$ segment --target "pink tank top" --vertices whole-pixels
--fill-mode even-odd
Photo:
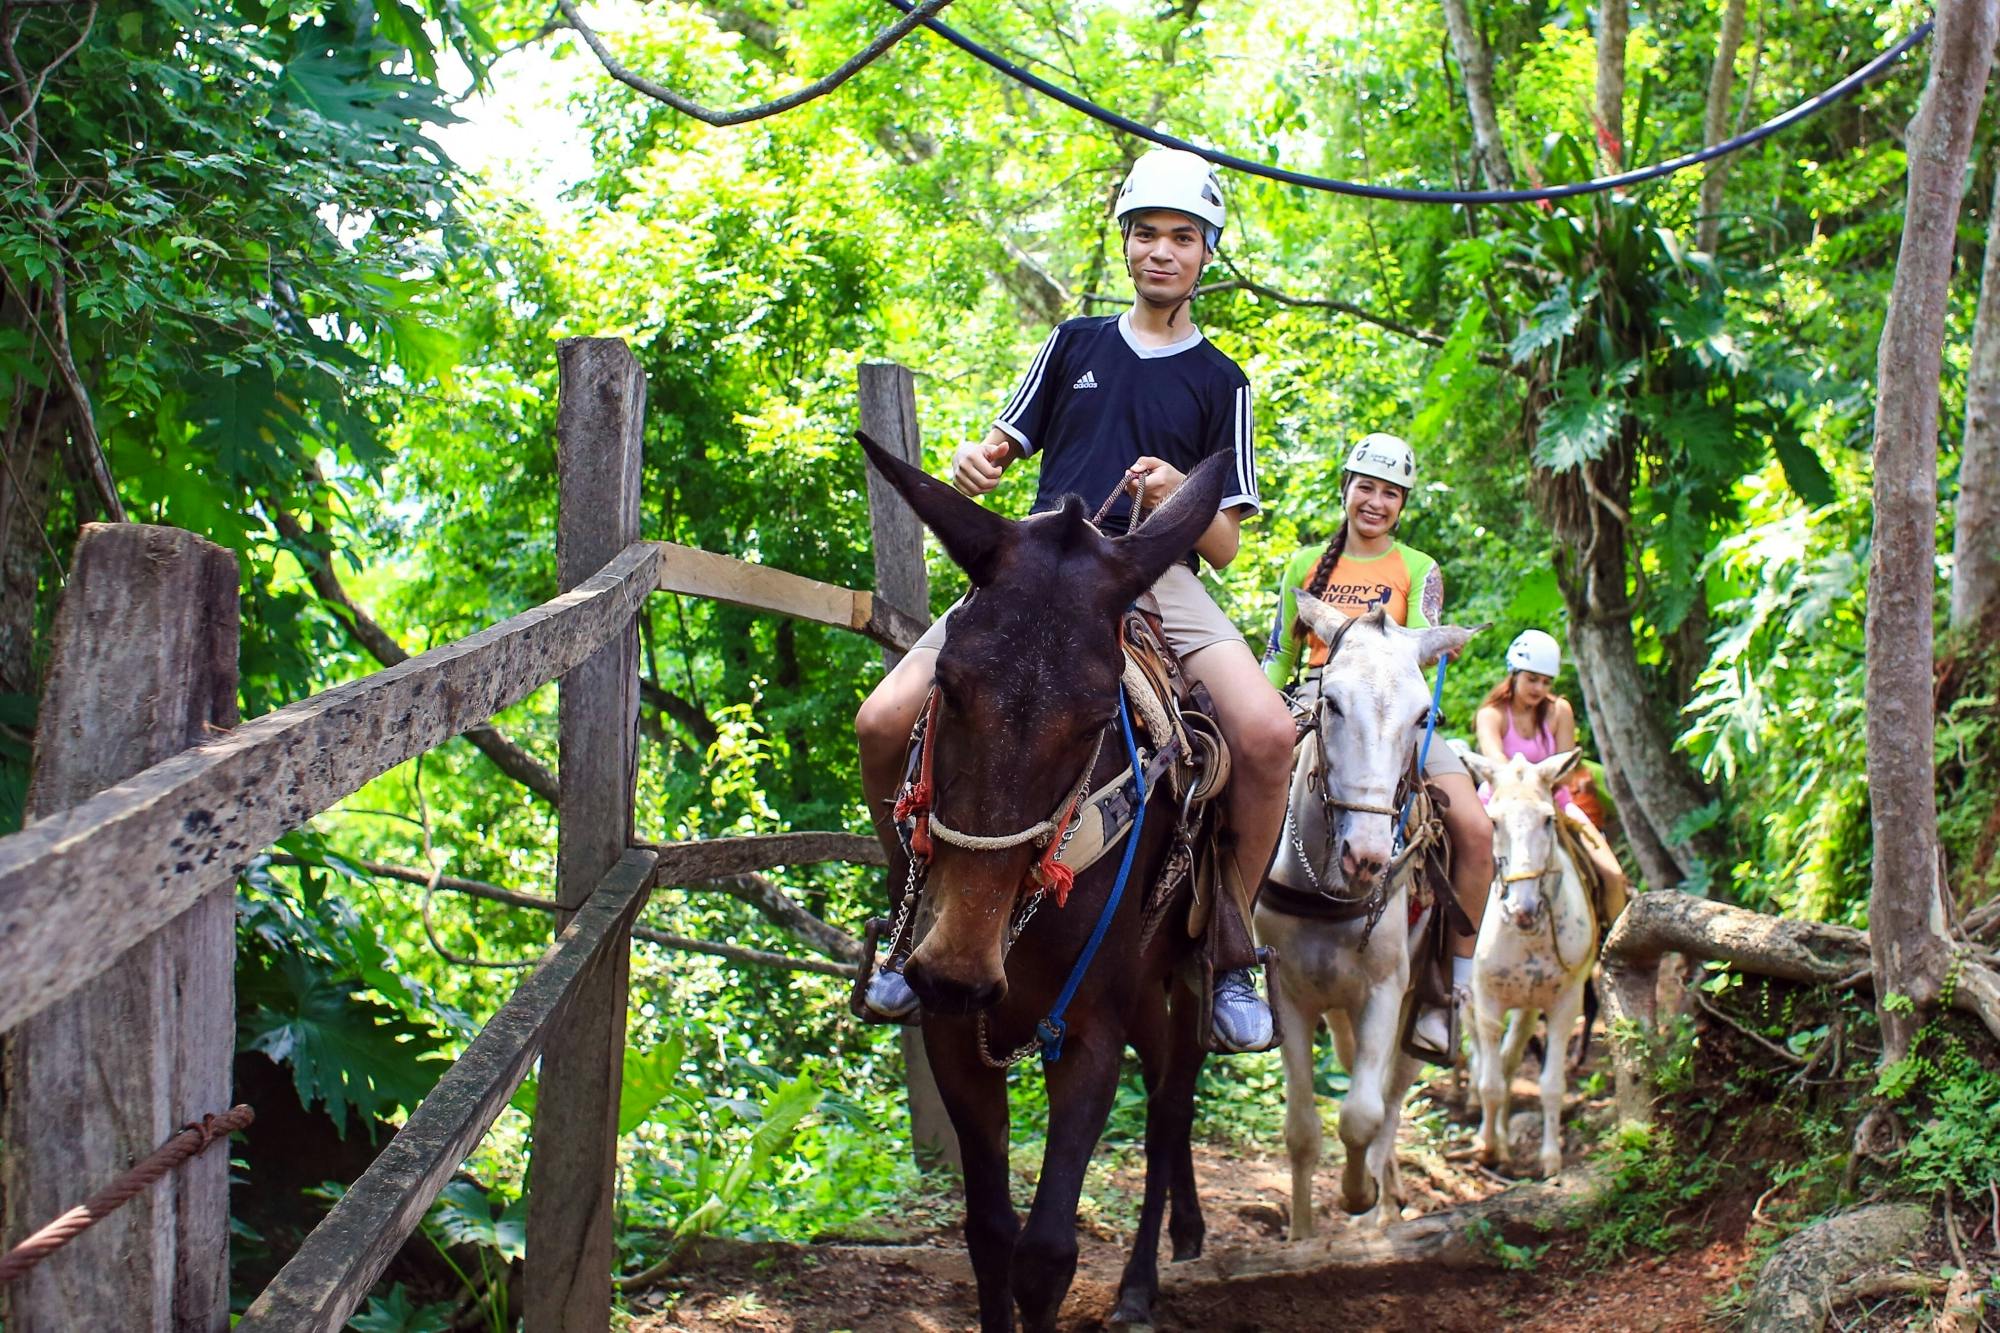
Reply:
[[[1512,709],[1508,707],[1506,728],[1502,740],[1503,751],[1508,758],[1523,756],[1531,763],[1539,763],[1552,757],[1557,752],[1550,729],[1545,726],[1533,737],[1522,737],[1515,728]],[[1557,807],[1566,807],[1572,803],[1572,798],[1566,788],[1558,787],[1554,795]]]

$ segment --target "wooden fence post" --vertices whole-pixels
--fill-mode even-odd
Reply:
[[[0,1069],[0,1192],[4,1196],[4,1248],[78,1203],[189,1122],[229,1108],[234,1040],[234,895],[218,888],[130,951],[84,988],[20,1023],[6,1038]],[[27,815],[29,821],[56,814],[237,722],[238,568],[232,553],[180,529],[128,524],[91,524],[78,541],[53,631],[53,649],[40,707]],[[228,1156],[220,1146],[174,1171],[0,1293],[8,1333],[60,1333],[83,1328],[210,1333],[228,1328]]]
[[[867,474],[877,596],[924,623],[930,621],[923,529],[914,512],[871,467]],[[861,428],[887,450],[920,469],[923,465],[912,372],[897,363],[869,362],[858,367]],[[917,1028],[901,1028],[901,1045],[906,1067],[914,1153],[919,1166],[960,1165],[958,1146]],[[884,668],[893,668],[903,655],[884,647]]]
[[[542,1055],[528,1184],[524,1324],[527,1333],[603,1332],[612,1302],[616,1152],[631,950],[627,926],[549,1029]],[[575,588],[638,538],[645,374],[622,340],[574,338],[560,343],[558,567],[561,590]],[[638,643],[635,623],[560,680],[558,876],[558,931],[626,850],[633,836],[638,700]]]

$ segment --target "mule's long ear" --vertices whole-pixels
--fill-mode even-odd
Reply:
[[[991,512],[950,486],[882,449],[865,432],[855,432],[871,465],[904,497],[919,518],[938,538],[948,556],[966,572],[974,586],[985,586],[994,576],[1001,555],[1013,537],[1015,522]]]
[[[1294,590],[1298,617],[1321,641],[1330,644],[1336,642],[1342,625],[1351,619],[1337,608],[1302,588]]]
[[[1470,627],[1440,626],[1411,632],[1418,636],[1418,654],[1420,666],[1428,666],[1436,662],[1440,656],[1448,654],[1457,657],[1472,636],[1489,627],[1490,622]]]
[[[1217,514],[1227,470],[1233,463],[1227,454],[1215,454],[1201,462],[1175,492],[1134,533],[1115,540],[1114,547],[1127,566],[1128,596],[1135,596],[1149,587],[1171,566],[1185,557]]]
[[[1535,770],[1539,778],[1548,785],[1551,792],[1567,777],[1581,759],[1583,752],[1581,748],[1577,747],[1553,756],[1535,765]]]
[[[1492,759],[1476,751],[1467,749],[1459,752],[1459,756],[1476,782],[1491,783],[1499,766]]]

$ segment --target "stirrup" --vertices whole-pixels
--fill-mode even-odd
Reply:
[[[1459,1012],[1461,1005],[1455,1001],[1442,1007],[1420,1003],[1413,991],[1406,995],[1405,1011],[1400,1028],[1399,1047],[1403,1054],[1424,1063],[1449,1067],[1457,1061],[1462,1045],[1462,1033]],[[1441,1007],[1445,1016],[1447,1047],[1444,1051],[1434,1051],[1414,1040],[1417,1024],[1425,1013]]]

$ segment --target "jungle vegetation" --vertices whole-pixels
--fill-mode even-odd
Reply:
[[[558,10],[514,0],[82,0],[0,7],[0,446],[0,823],[19,823],[46,635],[80,524],[114,517],[186,527],[236,552],[243,580],[242,713],[255,715],[474,630],[553,596],[555,341],[588,333],[626,338],[649,374],[644,533],[857,588],[872,579],[862,458],[851,445],[858,364],[892,359],[913,369],[932,468],[984,427],[1052,320],[1115,310],[1124,290],[1108,200],[1142,144],[1039,99],[918,34],[827,96],[747,125],[714,129],[609,80]],[[1446,724],[1463,731],[1519,628],[1548,627],[1577,647],[1559,682],[1588,735],[1630,757],[1612,776],[1627,858],[1647,887],[1702,893],[1773,913],[1868,926],[1873,845],[1863,689],[1879,342],[1903,233],[1907,135],[1926,70],[1923,50],[1854,98],[1712,169],[1548,206],[1421,207],[1351,200],[1232,174],[1229,228],[1196,317],[1255,383],[1265,511],[1215,590],[1256,643],[1269,625],[1277,568],[1298,543],[1331,535],[1343,445],[1377,428],[1407,434],[1423,462],[1403,537],[1443,561],[1451,618],[1493,624],[1449,674]],[[1575,180],[1693,148],[1816,94],[1921,20],[1917,5],[1658,0],[1632,6],[1616,88],[1599,76],[1600,14],[1578,0],[1466,6],[959,0],[946,17],[1011,58],[1151,125],[1297,169],[1420,188]],[[554,870],[549,798],[463,739],[377,781],[247,875],[239,890],[241,1070],[290,1089],[336,1142],[367,1142],[411,1107],[513,984],[487,964],[534,957],[547,918],[391,877],[371,863],[544,892]],[[632,1269],[703,1229],[791,1236],[842,1224],[914,1190],[896,1041],[846,1018],[843,979],[640,945],[634,953],[621,1241]],[[657,841],[789,829],[865,829],[849,722],[881,662],[863,639],[697,600],[657,596],[642,617],[641,835]],[[2000,594],[1959,501],[1976,442],[1993,449],[1974,357],[2000,168],[1992,120],[1978,125],[1952,252],[1937,447],[1937,833],[1948,899],[1962,916],[2000,897]],[[874,2],[593,6],[590,20],[626,64],[710,107],[760,102],[836,67],[893,15]],[[1913,1188],[1991,1187],[2000,1164],[1967,1128],[2000,1101],[1991,1058],[1924,1034],[1892,1087],[1918,1134]],[[523,1120],[509,1115],[432,1218],[435,1237],[517,1255]],[[658,892],[646,923],[677,934],[812,958],[813,947],[723,885]],[[774,877],[797,909],[852,935],[883,900],[877,872],[823,865]],[[1249,1059],[1210,1070],[1205,1118],[1216,1134],[1268,1132],[1276,1069]],[[315,1205],[260,1197],[256,1162],[241,1187],[240,1267],[266,1274]],[[493,723],[525,755],[554,762],[554,691],[546,689]],[[502,102],[529,108],[512,153],[455,161],[460,119],[500,126]],[[1487,62],[1483,134],[1468,108],[1467,26]],[[382,1293],[377,1327],[420,1327],[406,1292]],[[941,556],[932,567],[933,612],[961,590]],[[997,502],[1024,511],[1033,482],[1013,476]]]

